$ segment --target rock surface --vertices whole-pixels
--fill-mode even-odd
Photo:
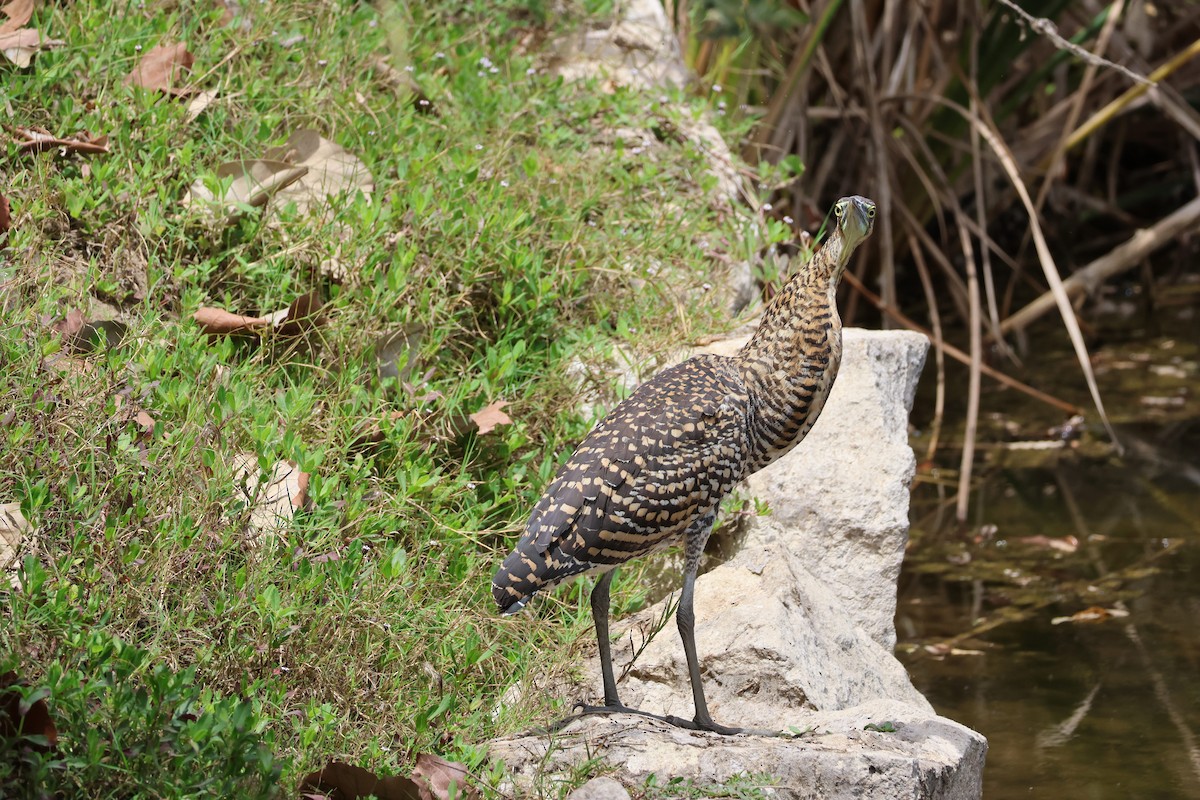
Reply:
[[[908,489],[915,463],[906,439],[907,417],[928,344],[918,333],[847,330],[842,369],[823,414],[802,445],[750,481],[750,493],[769,504],[772,514],[754,519],[737,555],[699,578],[696,591],[696,637],[710,711],[721,724],[811,732],[799,738],[729,737],[684,731],[649,719],[624,715],[577,720],[553,737],[523,736],[492,742],[491,754],[509,767],[518,786],[540,773],[564,773],[598,755],[627,786],[640,785],[649,776],[682,777],[698,785],[725,782],[743,773],[768,774],[778,780],[773,793],[780,797],[978,798],[987,743],[978,733],[936,715],[892,654],[896,581],[907,536]],[[693,709],[682,648],[672,620],[655,633],[667,610],[661,603],[615,625],[614,659],[622,702],[645,711],[691,717]],[[568,702],[600,700],[599,666],[593,657],[577,686],[541,687]],[[742,343],[731,339],[704,349],[729,353]],[[864,731],[866,723],[893,723],[893,733]]]

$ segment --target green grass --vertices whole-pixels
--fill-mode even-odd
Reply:
[[[577,638],[591,632],[582,585],[564,589],[524,615],[502,621],[493,614],[489,578],[556,467],[588,427],[568,364],[622,346],[645,355],[728,323],[700,288],[713,278],[714,252],[742,253],[760,245],[702,198],[713,183],[696,149],[668,138],[645,159],[600,140],[611,128],[655,129],[701,109],[693,103],[564,83],[538,66],[539,3],[422,3],[404,12],[403,53],[439,115],[423,114],[371,69],[372,59],[390,52],[379,11],[361,2],[268,2],[242,2],[239,17],[223,26],[219,3],[41,4],[31,25],[68,45],[40,55],[28,71],[0,65],[0,101],[16,124],[109,135],[111,153],[97,156],[23,155],[9,142],[0,165],[0,189],[13,205],[13,221],[0,269],[0,502],[18,502],[38,533],[24,543],[23,589],[0,593],[0,673],[12,669],[46,697],[60,732],[59,751],[0,760],[2,793],[100,797],[268,795],[336,757],[388,774],[406,772],[420,751],[462,760],[486,778],[481,742],[557,712],[542,698],[495,719],[493,711],[504,689],[525,675],[562,669]],[[226,161],[256,157],[308,126],[363,159],[376,179],[372,197],[347,197],[308,217],[284,212],[277,226],[252,213],[228,227],[203,223],[179,206],[188,186]],[[310,473],[309,502],[278,534],[253,545],[234,485],[234,455],[255,453],[264,469],[284,458]],[[320,324],[305,338],[207,338],[189,317],[202,304],[254,315],[275,311],[314,288],[329,301]],[[193,79],[220,99],[191,123],[184,103],[121,84],[142,52],[166,38],[184,41],[196,58]],[[48,324],[76,307],[90,318],[116,315],[128,327],[120,347],[72,354]],[[406,326],[420,333],[410,388],[378,377],[374,351],[383,337]],[[465,416],[500,398],[515,422],[484,436],[473,434]],[[340,284],[322,276],[319,264],[335,254],[351,271]],[[381,420],[384,442],[366,447],[356,440]],[[136,406],[156,421],[147,435],[131,416]],[[617,607],[638,603],[638,589],[626,583]],[[583,8],[554,28],[585,23]]]

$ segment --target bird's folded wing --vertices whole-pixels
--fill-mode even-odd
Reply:
[[[701,356],[659,373],[618,406],[584,440],[557,475],[535,507],[522,542],[531,554],[556,549],[571,560],[595,564],[618,563],[653,549],[682,532],[697,514],[706,511],[740,477],[735,466],[743,453],[746,405],[736,374],[722,362]]]

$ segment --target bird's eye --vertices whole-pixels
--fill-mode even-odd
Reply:
[[[876,215],[876,208],[873,204],[867,207],[867,215],[868,219],[874,219]]]
[[[843,217],[845,210],[845,203],[839,203],[835,205],[834,214],[839,219]]]

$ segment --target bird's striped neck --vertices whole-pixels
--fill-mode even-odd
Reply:
[[[751,472],[787,453],[809,430],[823,407],[840,364],[841,350],[841,324],[836,305],[836,287],[846,260],[841,235],[835,235],[785,286],[771,301],[752,340],[737,354],[736,360],[751,401],[754,417],[751,423]]]

